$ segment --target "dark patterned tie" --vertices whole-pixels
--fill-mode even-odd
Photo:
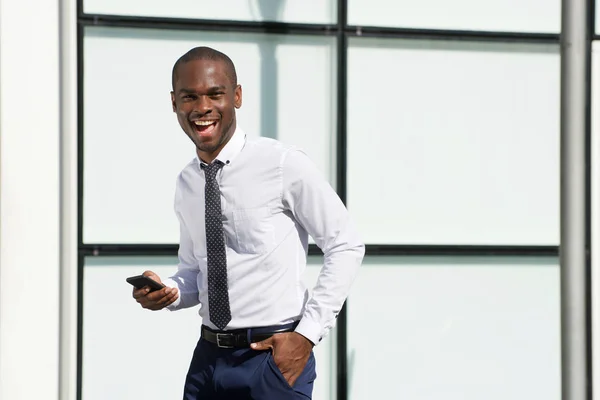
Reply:
[[[216,177],[218,170],[223,166],[223,162],[217,160],[208,165],[202,164],[205,174],[206,179],[205,190],[205,213],[207,256],[208,280],[208,296],[210,320],[221,330],[225,328],[231,319],[231,315],[228,292],[226,251],[224,237],[219,186]]]

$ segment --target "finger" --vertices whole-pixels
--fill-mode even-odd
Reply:
[[[299,376],[301,372],[297,370],[297,366],[293,365],[289,365],[289,362],[284,362],[279,364],[274,360],[282,375],[289,385],[293,386]]]
[[[150,278],[159,283],[161,283],[162,282],[160,278],[157,274],[152,271],[146,270],[142,275]]]
[[[146,297],[143,297],[137,300],[138,304],[140,304],[141,307],[144,308],[148,309],[152,304]]]
[[[291,377],[284,376],[290,386],[293,387],[295,383],[298,378],[299,375],[295,375]]]
[[[170,300],[164,305],[165,307],[170,305],[176,301],[179,297],[177,293],[176,293],[171,300]]]
[[[163,308],[168,305],[172,304],[178,297],[178,289],[166,287],[160,290],[149,293],[137,298],[137,301],[143,308],[151,310],[159,310]]]
[[[143,308],[150,309],[155,306],[156,302],[156,299],[151,298],[148,294],[144,296],[140,297],[136,300]]]
[[[171,293],[171,288],[166,287],[159,290],[148,293],[146,297],[152,302],[156,302],[163,298],[165,296],[170,293]]]
[[[157,305],[164,305],[171,301],[177,294],[176,289],[172,289],[169,291],[165,291],[166,295],[164,296],[160,299],[156,301]]]
[[[166,307],[174,302],[177,298],[178,297],[172,297],[175,295],[171,294],[168,294],[170,295],[166,296],[158,301],[154,302],[151,303],[148,308],[155,311],[160,310]]]
[[[135,299],[139,299],[145,296],[149,293],[150,288],[147,286],[144,287],[139,289],[133,289],[133,298]]]
[[[264,350],[273,349],[273,337],[269,338],[259,342],[256,342],[251,344],[251,348],[255,350]]]
[[[159,305],[156,301],[150,301],[146,298],[142,298],[139,302],[142,308],[150,310],[158,310],[163,308],[164,307],[163,305]]]

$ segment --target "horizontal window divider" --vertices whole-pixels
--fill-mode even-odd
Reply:
[[[558,246],[535,246],[471,245],[390,245],[366,244],[366,256],[529,256],[533,257],[552,256],[556,257],[559,253]],[[86,244],[80,247],[83,256],[176,256],[179,246],[175,244]],[[308,254],[314,256],[323,255],[322,251],[314,244],[310,244]]]
[[[338,29],[336,24],[308,24],[265,21],[248,21],[214,20],[191,19],[160,17],[148,17],[115,15],[85,14],[78,20],[85,26],[99,26],[132,28],[182,30],[235,32],[303,35],[335,35]]]
[[[83,256],[177,256],[179,245],[177,244],[85,244],[79,248],[81,253],[82,251]],[[309,255],[322,255],[321,251],[315,244],[309,244]]]
[[[183,18],[149,17],[122,15],[85,14],[78,19],[85,26],[102,26],[130,28],[187,30],[283,34],[298,35],[335,35],[338,30],[338,24],[306,24],[268,21],[244,21],[189,19]],[[411,39],[456,40],[492,42],[559,43],[561,34],[555,33],[502,32],[407,28],[396,28],[372,26],[357,26],[351,25],[342,29],[348,36],[355,37]],[[600,39],[600,35],[594,35],[594,40]]]
[[[391,38],[447,40],[479,41],[486,42],[550,43],[559,43],[561,36],[557,33],[536,33],[514,32],[475,31],[457,30],[445,30],[431,29],[409,28],[397,28],[366,26],[348,26],[345,30],[348,35],[352,37]]]
[[[258,33],[304,35],[325,35],[332,36],[336,34],[339,28],[337,24],[309,24],[262,21],[209,20],[160,17],[150,17],[119,15],[84,14],[78,20],[85,26],[100,26],[130,28],[185,30]],[[351,37],[446,40],[452,40],[496,42],[553,43],[559,44],[561,34],[555,33],[500,32],[484,31],[450,30],[364,26],[347,26],[342,30]],[[594,35],[594,40],[600,39],[600,35]]]
[[[179,245],[175,244],[85,244],[80,249],[83,253],[84,256],[177,256]]]
[[[531,256],[535,257],[544,256],[558,256],[558,246],[500,245],[380,245],[372,244],[366,246],[366,255],[379,256],[485,256]]]

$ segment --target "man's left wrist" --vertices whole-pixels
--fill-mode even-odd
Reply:
[[[312,341],[305,336],[300,333],[296,331],[292,333],[294,333],[301,337],[310,347],[312,349],[315,345]]]

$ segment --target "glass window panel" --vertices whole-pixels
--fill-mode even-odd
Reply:
[[[558,260],[553,258],[476,257],[472,258],[414,257],[367,257],[348,301],[349,400],[366,400],[374,398],[424,400],[436,399],[453,400],[501,400],[560,399],[560,286]],[[377,345],[373,344],[374,324],[390,334],[377,336]]]
[[[539,45],[358,39],[350,41],[348,82],[348,204],[367,242],[386,244],[536,245],[557,245],[559,237],[559,48],[552,45]]]
[[[82,396],[83,400],[129,400],[133,399],[160,400],[181,398],[185,378],[191,357],[199,337],[201,322],[197,307],[171,312],[152,312],[142,309],[131,297],[131,286],[125,282],[126,277],[140,274],[148,268],[164,278],[174,273],[177,260],[173,257],[95,257],[86,259],[84,270]],[[332,356],[335,332],[333,331],[314,349],[317,362],[317,378],[314,389],[314,400],[328,400],[335,385],[333,370],[335,366]],[[323,261],[321,257],[310,257],[304,278],[307,287],[313,288]]]
[[[348,0],[348,17],[350,25],[432,29],[487,31],[556,33],[560,32],[561,6],[560,0],[402,0]]]
[[[336,1],[328,0],[221,0],[217,3],[207,0],[180,0],[173,2],[158,0],[84,0],[84,12],[90,14],[99,14],[179,18],[192,19],[260,21],[271,21],[297,23],[319,23],[324,24],[336,22]]]
[[[120,29],[88,28],[85,35],[84,108],[84,243],[178,243],[178,225],[173,210],[174,187],[177,174],[194,156],[194,147],[179,126],[170,105],[171,69],[177,58],[191,48],[200,45],[212,46],[228,54],[236,65],[239,81],[243,88],[243,106],[238,112],[238,123],[249,136],[268,136],[303,147],[321,170],[331,177],[335,177],[335,78],[335,39],[328,37],[305,37],[194,32],[174,32]]]

